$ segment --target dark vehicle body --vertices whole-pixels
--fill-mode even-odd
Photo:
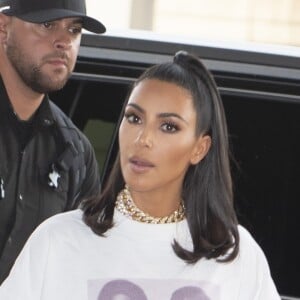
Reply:
[[[300,245],[299,241],[300,207],[300,56],[288,48],[277,49],[270,47],[258,50],[247,48],[230,48],[218,45],[198,44],[191,42],[162,41],[154,38],[120,37],[105,35],[100,37],[92,35],[84,34],[77,64],[71,79],[64,89],[52,95],[52,99],[72,118],[76,125],[86,133],[95,148],[101,169],[102,180],[106,181],[106,175],[114,160],[117,152],[117,135],[116,128],[120,118],[123,103],[126,98],[130,84],[138,77],[145,68],[153,64],[169,60],[177,50],[186,50],[201,57],[216,79],[224,103],[229,129],[231,146],[236,162],[232,164],[235,194],[235,203],[240,223],[251,232],[266,254],[275,283],[283,299],[300,299]]]

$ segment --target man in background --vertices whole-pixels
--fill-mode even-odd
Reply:
[[[68,210],[76,208],[80,200],[98,193],[100,189],[99,171],[93,148],[87,139],[61,110],[50,101],[48,93],[62,89],[74,69],[79,49],[83,28],[94,33],[104,33],[106,29],[102,23],[86,15],[85,0],[11,0],[1,3],[9,5],[0,12],[0,283],[6,278],[15,260],[27,239],[37,225],[50,216]]]

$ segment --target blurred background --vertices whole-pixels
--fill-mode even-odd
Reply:
[[[265,44],[271,44],[293,46],[300,46],[300,0],[211,0],[209,1],[199,0],[91,0],[86,0],[88,13],[98,18],[103,21],[107,28],[109,33],[137,30],[152,32],[164,35],[180,37],[184,39],[189,38],[210,41],[217,41],[235,43],[251,42]]]

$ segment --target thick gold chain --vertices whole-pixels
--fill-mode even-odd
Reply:
[[[127,187],[123,188],[118,195],[115,205],[118,211],[134,220],[145,223],[160,224],[168,223],[172,223],[182,221],[185,217],[185,211],[183,203],[181,201],[179,208],[171,214],[167,216],[161,217],[154,217],[144,212],[137,207],[133,201],[130,193]]]

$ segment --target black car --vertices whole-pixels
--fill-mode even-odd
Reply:
[[[130,85],[141,73],[148,66],[171,59],[177,50],[186,50],[200,57],[215,76],[225,107],[229,129],[231,146],[235,161],[232,165],[234,181],[236,211],[240,222],[251,232],[266,254],[275,283],[283,299],[300,299],[300,248],[298,227],[300,223],[300,58],[292,48],[274,48],[270,47],[262,49],[240,47],[230,48],[219,45],[210,45],[173,41],[164,41],[152,38],[145,39],[136,37],[97,36],[84,34],[77,64],[71,79],[64,89],[52,95],[52,99],[72,118],[76,125],[86,133],[95,148],[101,169],[102,180],[106,181],[106,175],[114,160],[117,151],[116,128],[120,118],[120,113]]]

